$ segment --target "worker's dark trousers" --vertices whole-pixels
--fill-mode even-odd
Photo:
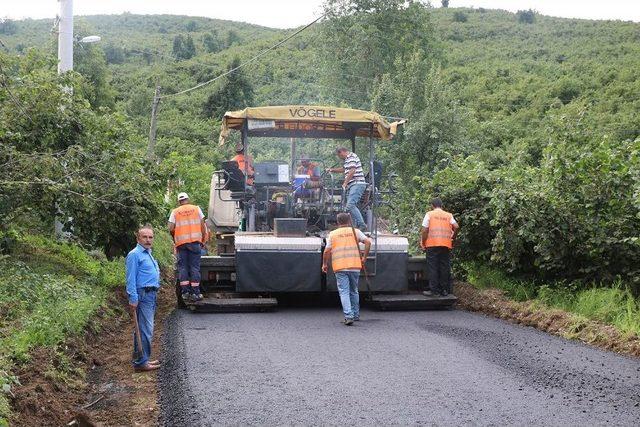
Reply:
[[[201,244],[198,242],[194,242],[181,245],[177,247],[178,265],[178,278],[181,283],[188,282],[192,284],[199,284],[201,280],[200,264],[201,262]]]
[[[426,257],[428,272],[428,277],[430,290],[435,294],[440,294],[451,293],[451,287],[450,280],[451,276],[450,269],[450,249],[443,246],[436,247],[430,247],[426,249]]]

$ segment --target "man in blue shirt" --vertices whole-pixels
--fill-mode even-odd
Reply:
[[[154,235],[151,226],[144,225],[136,233],[138,245],[129,252],[126,258],[126,289],[129,301],[129,305],[132,315],[136,316],[140,331],[140,338],[143,350],[139,352],[137,340],[134,332],[134,355],[141,354],[140,358],[133,360],[134,372],[154,371],[160,367],[158,360],[150,361],[152,335],[153,334],[157,292],[160,285],[160,274],[158,264],[151,253]]]

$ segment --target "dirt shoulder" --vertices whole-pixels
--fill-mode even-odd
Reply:
[[[21,385],[15,388],[12,401],[13,417],[10,425],[19,426],[48,425],[64,425],[76,419],[79,425],[127,425],[146,426],[157,425],[159,412],[158,399],[158,381],[156,372],[135,374],[131,366],[132,340],[133,329],[129,315],[125,310],[126,298],[122,290],[111,302],[117,314],[98,313],[84,337],[67,342],[64,348],[58,351],[40,349],[34,352],[30,361],[16,373]],[[172,286],[164,285],[159,293],[158,308],[156,315],[153,356],[159,359],[164,320],[176,305]]]
[[[519,302],[511,300],[501,291],[496,289],[478,289],[467,283],[457,281],[454,292],[458,298],[458,307],[471,311],[480,312],[515,323],[533,327],[555,335],[584,342],[599,348],[631,356],[640,357],[640,337],[636,335],[624,335],[614,327],[559,310],[548,308],[532,302]]]

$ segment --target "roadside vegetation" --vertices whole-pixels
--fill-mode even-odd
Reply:
[[[134,243],[133,231],[140,223],[164,224],[177,193],[186,190],[203,209],[208,203],[211,174],[233,150],[216,144],[222,112],[252,105],[327,104],[375,110],[386,116],[409,119],[397,141],[380,145],[386,171],[399,174],[392,207],[383,212],[391,229],[397,228],[416,243],[420,221],[432,197],[438,194],[461,225],[455,257],[474,286],[502,288],[512,299],[564,310],[614,326],[624,333],[638,333],[640,278],[640,48],[640,23],[545,18],[530,10],[515,14],[478,8],[432,8],[413,0],[327,0],[324,5],[327,18],[255,63],[200,90],[160,101],[157,144],[150,160],[146,156],[151,101],[157,84],[163,94],[172,94],[208,80],[245,61],[292,32],[205,18],[133,15],[77,17],[76,35],[100,34],[103,42],[75,48],[75,72],[57,76],[52,20],[0,21],[0,213],[0,232],[3,240],[0,264],[0,388],[0,414],[7,414],[14,364],[25,362],[35,346],[60,346],[68,336],[80,333],[123,281],[121,258]],[[286,155],[276,140],[253,145],[257,162]],[[334,164],[333,144],[322,141],[303,146],[305,153]],[[74,244],[58,243],[51,236],[56,216],[74,237]],[[162,253],[170,251],[167,238]]]
[[[62,380],[72,380],[78,373],[73,371],[73,364],[66,361],[62,349],[69,338],[81,336],[87,328],[99,333],[100,324],[97,320],[111,317],[121,311],[114,293],[116,289],[122,288],[124,273],[124,262],[122,258],[108,260],[101,250],[87,251],[77,244],[59,242],[51,238],[20,232],[10,231],[0,235],[2,250],[0,262],[0,387],[4,391],[0,396],[0,424],[10,416],[8,403],[12,387],[19,385],[19,379],[12,375],[13,367],[30,362],[30,351],[40,347],[53,349],[58,358],[50,373]],[[159,232],[155,255],[164,266],[171,265],[171,244],[167,233]]]
[[[586,285],[582,283],[567,283],[563,282],[551,283],[538,283],[532,280],[514,278],[497,269],[478,263],[465,263],[461,268],[463,276],[467,282],[479,289],[499,289],[511,299],[521,302],[533,302],[545,307],[559,309],[580,316],[584,318],[613,326],[624,335],[628,336],[633,335],[640,337],[640,305],[637,298],[633,296],[630,290],[619,281],[605,287],[596,284]]]

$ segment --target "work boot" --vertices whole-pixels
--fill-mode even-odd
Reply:
[[[353,319],[345,318],[343,323],[344,323],[345,326],[349,326],[353,325]]]
[[[185,304],[192,302],[192,297],[190,292],[186,291],[187,292],[182,292],[181,295],[182,299]]]
[[[199,301],[203,299],[203,296],[200,290],[200,287],[198,286],[193,286],[191,290],[193,300],[195,301]]]

